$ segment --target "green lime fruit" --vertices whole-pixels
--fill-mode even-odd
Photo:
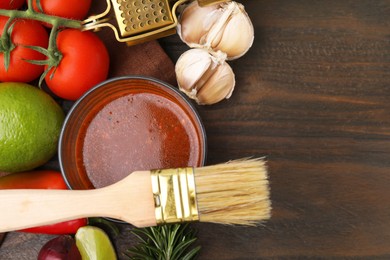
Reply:
[[[85,226],[80,228],[79,228],[75,236],[76,241],[76,245],[79,250],[83,260],[115,260],[117,259],[116,255],[115,250],[107,234],[101,229],[97,227],[93,226]]]
[[[64,113],[61,108],[52,97],[43,91],[33,86],[23,83],[17,83],[5,82],[0,84],[0,171],[11,172],[27,171],[42,165],[54,156],[57,150],[58,141],[61,129],[64,119]]]

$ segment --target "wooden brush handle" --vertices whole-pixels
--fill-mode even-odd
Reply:
[[[100,193],[85,191],[51,190],[0,190],[0,210],[2,213],[0,216],[0,232],[16,230],[36,226],[44,225],[82,217],[94,216],[93,212],[99,210],[96,208],[103,204],[97,204],[96,202]],[[98,206],[94,207],[95,202]],[[100,214],[95,215],[99,216]]]
[[[0,190],[0,232],[12,231],[37,226],[45,225],[78,218],[83,217],[110,217],[129,222],[137,226],[150,226],[155,225],[154,206],[153,196],[150,184],[150,177],[146,179],[145,174],[134,174],[134,176],[128,177],[118,183],[105,188],[92,190]]]

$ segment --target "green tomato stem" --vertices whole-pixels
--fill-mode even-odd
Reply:
[[[4,57],[4,67],[7,72],[9,67],[11,54],[12,51],[15,47],[14,43],[12,42],[10,34],[11,34],[12,28],[13,17],[11,16],[7,21],[5,25],[4,26],[2,34],[0,38],[0,52],[3,53]]]
[[[35,12],[33,8],[33,2],[32,1],[34,0],[28,0],[27,3],[27,9],[30,11]],[[40,7],[40,3],[39,1],[39,5]]]
[[[35,12],[32,8],[32,4],[30,7],[30,3],[33,0],[29,0],[28,9],[24,11],[22,10],[8,10],[0,9],[0,15],[5,16],[16,18],[21,18],[35,20],[47,23],[52,25],[56,23],[61,27],[74,28],[78,29],[82,27],[82,22],[77,20],[68,19],[56,16],[49,15],[42,13]]]
[[[54,69],[49,77],[53,77],[56,68],[62,60],[63,55],[59,50],[56,43],[57,38],[60,28],[67,28],[82,29],[82,21],[74,20],[46,14],[44,13],[35,11],[33,7],[33,0],[27,0],[27,10],[8,10],[0,9],[0,15],[10,17],[5,25],[3,33],[0,38],[0,52],[3,52],[5,55],[5,67],[8,68],[10,57],[10,53],[14,46],[12,42],[10,42],[8,34],[8,29],[11,25],[11,21],[16,18],[35,20],[52,25],[51,31],[50,33],[48,47],[45,55],[49,58],[45,62],[47,68],[41,76],[39,82],[39,86],[47,74],[50,70],[54,68]],[[37,64],[37,61],[29,61],[34,64]],[[37,0],[38,7],[40,5],[39,0]],[[31,49],[35,46],[30,46]]]
[[[3,29],[3,31],[0,39],[1,43],[1,47],[0,45],[1,50],[7,51],[5,50],[10,50],[12,43],[10,40],[9,33],[9,28],[13,20],[13,17],[10,17],[7,21]]]
[[[58,50],[56,42],[59,30],[58,29],[59,25],[56,21],[52,24],[53,26],[49,37],[48,50],[49,55],[48,55],[50,59],[50,63],[47,65],[50,67],[54,67],[58,66],[62,58],[62,53]]]

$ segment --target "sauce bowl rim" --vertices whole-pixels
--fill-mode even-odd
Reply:
[[[153,77],[147,76],[132,75],[123,76],[113,77],[99,83],[90,89],[86,92],[78,99],[74,103],[69,110],[65,118],[64,122],[62,126],[58,143],[58,157],[60,169],[61,173],[66,184],[69,189],[73,189],[66,175],[63,162],[63,155],[62,149],[64,138],[64,134],[67,128],[69,120],[70,120],[74,113],[86,97],[90,95],[97,89],[113,82],[125,80],[142,80],[149,81],[155,83],[176,93],[186,104],[193,114],[201,131],[200,134],[201,147],[200,148],[203,153],[200,164],[202,166],[206,165],[207,153],[207,138],[205,128],[200,116],[194,105],[187,96],[183,93],[177,88],[168,83]]]

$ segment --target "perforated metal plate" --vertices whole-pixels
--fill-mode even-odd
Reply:
[[[150,31],[169,25],[174,23],[168,0],[111,0],[115,14],[121,36],[125,37]]]

